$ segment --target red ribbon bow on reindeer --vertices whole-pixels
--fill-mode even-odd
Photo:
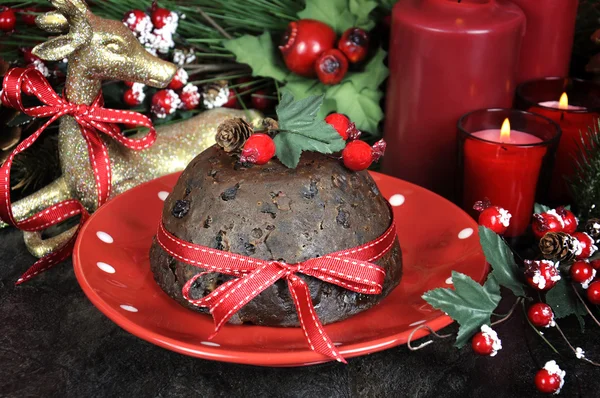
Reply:
[[[186,282],[182,290],[184,298],[195,306],[208,307],[215,321],[215,331],[211,339],[220,329],[238,310],[263,291],[280,279],[286,279],[290,293],[296,308],[299,320],[307,341],[312,350],[331,358],[345,363],[344,359],[325,331],[316,314],[306,282],[296,274],[301,273],[345,288],[352,291],[365,294],[380,294],[385,276],[385,270],[372,263],[388,252],[394,244],[396,235],[395,225],[392,218],[390,227],[377,239],[360,246],[311,259],[295,264],[288,264],[276,261],[265,261],[218,250],[186,242],[169,233],[161,222],[156,239],[160,246],[173,257],[188,264],[208,270],[196,275]],[[199,299],[190,298],[190,290],[196,279],[209,272],[217,272],[238,277],[224,283],[207,296]]]
[[[91,105],[74,104],[58,96],[41,73],[34,68],[13,68],[6,73],[3,83],[2,103],[33,117],[51,117],[48,121],[33,134],[19,144],[7,159],[0,169],[0,220],[25,231],[40,231],[76,215],[81,215],[79,229],[90,215],[78,200],[66,200],[52,206],[24,220],[16,221],[13,216],[10,197],[10,171],[15,155],[29,148],[39,137],[46,128],[60,117],[66,115],[72,116],[80,126],[81,133],[86,142],[96,184],[98,208],[110,198],[111,182],[111,165],[106,146],[98,132],[104,133],[129,149],[142,150],[152,145],[157,137],[150,118],[135,112],[102,108],[103,102],[101,95],[97,97]],[[39,273],[71,256],[77,232],[73,237],[58,250],[40,259],[22,275],[17,284],[24,282]],[[119,128],[114,123],[126,123],[150,128],[149,133],[140,139],[131,139],[122,135]],[[44,105],[26,108],[22,104],[22,90],[36,96]]]

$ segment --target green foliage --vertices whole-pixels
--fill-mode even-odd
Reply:
[[[584,326],[584,320],[582,316],[587,314],[587,313],[584,307],[577,297],[572,287],[563,277],[553,288],[546,293],[546,303],[552,307],[555,317],[559,319],[564,318],[571,315],[575,315],[579,321],[582,329]]]
[[[435,308],[445,312],[454,320],[459,323],[460,327],[455,345],[459,348],[463,346],[469,339],[483,324],[489,324],[492,313],[499,303],[501,298],[499,285],[494,276],[490,275],[484,285],[482,286],[466,275],[453,271],[452,274],[452,279],[455,290],[447,288],[440,288],[429,291],[422,295],[423,299]]]
[[[289,73],[285,67],[279,64],[276,58],[277,53],[269,32],[265,32],[259,36],[245,35],[233,40],[228,40],[223,43],[224,47],[235,55],[238,62],[247,64],[251,67],[253,76],[269,77],[279,81],[284,81]]]
[[[590,126],[587,133],[582,133],[580,141],[580,148],[576,160],[576,176],[569,181],[575,204],[581,219],[588,219],[594,217],[600,217],[600,120],[598,125]]]
[[[387,52],[380,48],[379,48],[376,54],[366,65],[363,71],[360,72],[350,73],[345,77],[344,82],[351,81],[359,92],[366,88],[378,88],[385,80],[389,74],[389,69],[385,66],[384,62]]]
[[[514,259],[514,256],[510,248],[500,236],[486,227],[480,226],[479,231],[480,243],[484,252],[487,262],[492,266],[492,274],[500,285],[510,289],[517,296],[525,297],[525,293],[521,280],[522,272],[518,267]]]
[[[323,153],[331,153],[343,150],[345,142],[333,127],[317,116],[323,101],[323,96],[312,96],[296,101],[288,91],[284,89],[281,101],[276,110],[278,118],[280,131],[274,138],[276,146],[276,155],[283,164],[290,168],[295,168],[299,162],[302,151],[313,151]]]
[[[338,34],[342,34],[345,30],[354,26],[369,30],[374,27],[374,22],[369,18],[369,14],[377,5],[376,1],[366,0],[306,0],[306,8],[298,13],[299,19],[312,19],[321,21],[331,26]]]
[[[377,132],[378,123],[382,120],[384,115],[380,106],[380,102],[382,95],[382,91],[371,88],[366,88],[360,91],[356,87],[350,80],[330,87],[325,94],[325,98],[329,100],[335,101],[337,111],[344,114],[348,115],[360,130],[365,130],[372,133]]]

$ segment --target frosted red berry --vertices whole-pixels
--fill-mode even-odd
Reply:
[[[527,314],[528,318],[533,325],[537,327],[549,327],[554,325],[554,315],[552,309],[548,304],[542,303],[536,303],[529,307]]]
[[[15,12],[11,9],[7,7],[0,7],[0,31],[8,32],[12,32],[16,25],[16,17]]]
[[[587,297],[590,303],[594,304],[595,305],[600,305],[600,281],[594,281],[594,282],[590,284],[586,292]]]
[[[579,260],[586,259],[592,256],[598,249],[595,245],[593,238],[585,232],[576,232],[571,235],[578,240],[580,247],[581,252],[575,258]]]
[[[356,140],[348,143],[342,153],[342,159],[345,166],[349,169],[355,171],[359,171],[367,169],[371,164],[373,160],[372,148],[364,141]]]
[[[504,234],[509,226],[510,222],[511,214],[506,210],[498,206],[490,206],[485,209],[479,214],[478,223],[483,226],[487,228],[500,235]]]
[[[165,90],[160,90],[155,93],[152,98],[151,111],[159,118],[164,118],[168,115],[174,113],[181,103],[179,96],[172,90],[168,89],[163,89]]]
[[[560,232],[564,229],[564,224],[560,216],[554,212],[546,212],[539,214],[534,214],[533,218],[532,226],[532,230],[537,239],[541,239],[547,232]]]
[[[577,229],[578,225],[578,220],[574,213],[562,206],[555,209],[556,213],[562,218],[563,222],[563,227],[562,232],[570,234],[574,233]]]
[[[535,378],[535,383],[536,387],[540,392],[548,394],[557,394],[560,390],[564,382],[565,372],[561,370],[558,366],[555,361],[548,361],[542,369],[537,372]]]
[[[331,125],[338,133],[344,140],[347,140],[349,136],[349,131],[351,124],[350,120],[344,115],[339,113],[332,113],[325,118],[325,122]]]
[[[275,155],[276,147],[273,140],[269,135],[261,133],[257,133],[251,135],[244,144],[240,158],[240,162],[245,163],[251,163],[261,165],[266,163]]]
[[[131,89],[129,89],[124,92],[123,96],[123,100],[127,105],[131,107],[136,106],[141,104],[141,100],[140,102],[138,95]]]
[[[184,109],[189,110],[196,108],[199,104],[200,100],[200,94],[197,86],[191,84],[187,84],[182,90],[179,96],[181,100]]]
[[[561,277],[556,265],[552,261],[546,260],[533,261],[525,260],[525,276],[529,285],[534,288],[541,291],[546,291],[554,287]]]
[[[319,21],[308,19],[297,20],[290,22],[283,38],[282,43],[279,47],[286,65],[289,70],[299,75],[307,77],[314,77],[316,73],[314,67],[317,60],[322,53],[330,49],[334,48],[336,37],[334,30],[326,24]]]
[[[178,90],[182,88],[187,84],[188,80],[188,75],[186,71],[182,68],[179,68],[171,81],[167,87],[174,90]]]
[[[227,102],[222,105],[223,107],[228,108],[240,108],[240,105],[238,99],[234,90],[229,90],[228,98]]]
[[[21,50],[23,54],[23,56],[25,63],[30,64],[34,63],[36,61],[41,61],[41,59],[32,53],[32,48],[22,48]]]
[[[600,259],[598,259],[590,261],[590,265],[596,270],[600,270]]]
[[[152,11],[151,15],[151,19],[153,24],[157,29],[161,29],[168,24],[171,16],[171,11],[167,9],[158,7]]]
[[[359,28],[354,27],[346,30],[343,34],[338,43],[338,49],[343,52],[351,63],[356,63],[362,61],[367,55],[369,44],[369,37],[367,32]]]
[[[326,85],[334,85],[340,83],[345,76],[348,70],[348,61],[345,55],[340,51],[336,49],[330,49],[321,54],[321,56],[316,61],[315,66],[316,74],[321,82]]]
[[[482,332],[477,332],[472,339],[472,347],[475,352],[480,355],[488,355],[492,354],[493,350],[493,341]]]
[[[134,32],[138,32],[146,30],[151,30],[149,18],[147,14],[143,11],[139,9],[135,9],[129,11],[124,14],[122,21],[128,28]],[[140,25],[146,20],[147,20],[146,24],[149,26],[144,26]]]
[[[274,106],[274,100],[268,91],[264,89],[260,89],[251,94],[251,101],[252,107],[258,110],[263,111],[268,110]]]
[[[571,277],[573,281],[579,283],[587,285],[592,281],[596,273],[595,269],[586,261],[579,260],[572,264],[569,271]]]

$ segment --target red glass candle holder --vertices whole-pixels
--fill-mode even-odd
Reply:
[[[516,237],[522,235],[530,224],[537,188],[543,189],[549,179],[555,150],[561,133],[558,125],[548,118],[528,112],[511,109],[481,109],[463,115],[458,121],[459,139],[459,170],[462,175],[461,186],[463,208],[476,218],[478,213],[472,208],[475,202],[487,198],[495,205],[505,208],[512,214],[510,225],[505,235],[509,237]],[[507,117],[511,125],[511,138],[500,137],[500,128]]]
[[[548,117],[560,125],[562,132],[562,136],[557,150],[555,164],[549,192],[549,201],[553,204],[568,204],[571,200],[567,181],[574,176],[576,165],[575,161],[582,141],[588,143],[588,128],[597,126],[600,109],[600,85],[590,81],[568,78],[551,77],[543,79],[533,80],[519,85],[516,94],[516,105],[519,109],[526,110]],[[563,93],[567,93],[569,109],[562,109],[558,108],[558,102]]]

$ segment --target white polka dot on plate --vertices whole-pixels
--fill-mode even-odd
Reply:
[[[136,313],[134,312],[138,312],[138,309],[136,307],[129,305],[120,305],[120,309],[121,308],[126,311]]]
[[[106,263],[102,262],[97,262],[97,267],[101,270],[105,272],[110,274],[114,274],[116,272],[114,268],[110,265]]]
[[[405,198],[403,195],[399,194],[395,194],[390,197],[389,202],[391,205],[395,207],[400,206],[405,202]]]
[[[112,236],[107,233],[102,231],[98,231],[96,234],[99,239],[104,242],[110,244],[114,242],[114,240]]]
[[[214,342],[206,341],[201,341],[201,345],[202,344],[207,346],[220,347],[220,344]]]
[[[158,194],[159,199],[163,201],[165,201],[167,198],[169,194],[169,192],[165,191],[160,191]]]
[[[474,230],[471,228],[465,228],[458,233],[458,238],[461,239],[466,239],[473,235]]]
[[[446,279],[445,282],[446,284],[450,285],[454,284],[453,283],[452,277],[450,277]]]
[[[411,326],[416,326],[422,324],[426,322],[425,320],[421,320],[414,322],[408,325],[410,326],[413,327]]]

